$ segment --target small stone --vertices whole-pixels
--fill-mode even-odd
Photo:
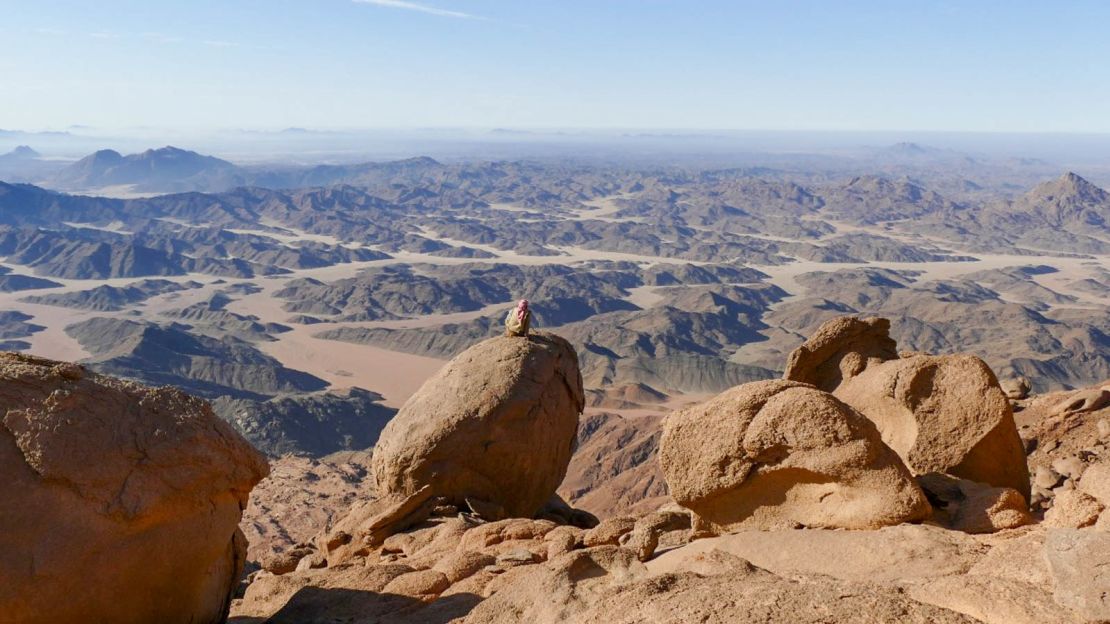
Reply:
[[[1096,523],[1103,508],[1095,499],[1081,492],[1075,490],[1057,491],[1052,507],[1045,515],[1044,524],[1049,527],[1082,528],[1091,526]]]
[[[1076,455],[1058,459],[1052,462],[1052,470],[1071,479],[1078,479],[1086,469],[1086,465]]]
[[[512,567],[536,563],[538,558],[534,553],[526,549],[521,548],[517,548],[501,554],[496,559],[497,564],[503,567]]]
[[[303,572],[312,569],[317,569],[327,567],[327,561],[324,553],[314,552],[300,559],[295,569],[298,572]]]
[[[343,531],[339,531],[327,537],[326,547],[329,552],[339,547],[347,544],[351,542],[353,538],[350,534]]]
[[[1043,466],[1037,468],[1034,474],[1033,482],[1034,486],[1044,489],[1051,489],[1059,485],[1064,477],[1051,468]]]
[[[1097,425],[1098,434],[1100,439],[1105,440],[1110,440],[1110,420],[1105,419],[1101,419]]]
[[[263,570],[275,575],[280,575],[287,574],[296,570],[299,563],[303,558],[310,555],[316,551],[312,548],[298,546],[280,553],[276,553],[262,557],[260,563]]]
[[[605,545],[618,545],[621,536],[632,531],[636,523],[636,518],[631,516],[617,516],[603,520],[598,526],[585,532],[582,537],[582,543],[587,548]]]
[[[1001,381],[1000,386],[1008,398],[1014,400],[1019,400],[1027,398],[1031,389],[1031,382],[1025,377],[1018,377]]]

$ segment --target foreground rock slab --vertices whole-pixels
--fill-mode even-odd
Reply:
[[[223,622],[246,554],[246,542],[237,526],[251,488],[269,472],[265,460],[228,425],[213,415],[207,403],[171,388],[151,388],[85,372],[80,366],[6,353],[0,355],[0,502],[0,621],[24,623],[89,622]]]

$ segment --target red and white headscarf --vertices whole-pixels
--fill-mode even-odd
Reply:
[[[523,322],[528,311],[529,307],[529,303],[527,299],[521,299],[518,303],[515,312],[516,317],[519,322]]]

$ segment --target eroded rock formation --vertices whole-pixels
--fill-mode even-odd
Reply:
[[[150,388],[89,373],[77,365],[6,353],[0,355],[0,534],[0,621],[25,623],[88,622],[223,622],[246,555],[246,542],[237,526],[250,489],[269,472],[265,460],[228,425],[214,416],[207,403],[171,388]]]
[[[740,385],[706,402],[673,414],[666,421],[660,445],[660,461],[673,499],[715,526],[728,530],[740,527],[769,528],[799,526],[831,528],[873,528],[926,518],[931,510],[925,497],[897,456],[881,441],[878,430],[865,417],[830,394],[798,382],[776,380]]]
[[[784,378],[813,384],[828,391],[856,409],[876,424],[885,442],[896,451],[915,474],[937,472],[1015,490],[1028,500],[1030,493],[1028,468],[1009,402],[992,371],[979,357],[964,355],[895,354],[887,320],[841,317],[824,323],[817,333],[791,354]]]

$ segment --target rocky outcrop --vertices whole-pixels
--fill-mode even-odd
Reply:
[[[237,526],[249,491],[269,471],[265,460],[228,425],[213,415],[207,403],[171,388],[154,389],[93,374],[76,365],[11,354],[0,354],[0,475],[0,620],[19,623],[98,621],[125,622],[223,622],[243,565],[247,545]]]
[[[1028,468],[1009,402],[990,368],[976,356],[904,354],[900,357],[893,351],[894,342],[888,337],[889,322],[884,319],[858,319],[844,316],[824,323],[814,336],[792,353],[784,378],[816,384],[861,412],[877,426],[885,443],[895,450],[915,474],[938,472],[1017,491],[1028,500],[1030,493]]]
[[[924,519],[931,510],[926,498],[896,454],[882,442],[875,426],[858,412],[831,395],[804,383],[779,380],[743,384],[699,405],[674,413],[667,419],[660,445],[660,462],[672,496],[680,504],[720,529],[733,530],[740,527],[777,528],[796,526],[864,529]]]
[[[411,397],[384,430],[373,454],[372,467],[380,500],[356,511],[337,524],[335,531],[355,536],[355,551],[365,538],[374,543],[405,526],[421,521],[436,505],[467,509],[489,520],[511,517],[533,517],[550,500],[564,477],[574,448],[579,415],[585,404],[576,354],[568,342],[554,335],[540,333],[525,337],[498,337],[481,342],[455,357]]]
[[[824,323],[805,342],[790,353],[783,378],[810,384],[831,393],[846,379],[856,376],[870,364],[899,358],[896,342],[889,337],[890,322],[886,319],[877,317],[862,319],[851,317],[838,317]]]

